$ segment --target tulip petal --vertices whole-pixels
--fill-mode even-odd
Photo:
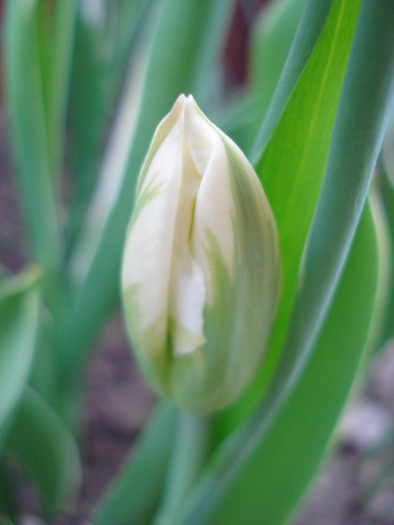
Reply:
[[[206,231],[216,237],[222,256],[230,276],[233,275],[234,265],[233,199],[226,153],[222,140],[216,129],[201,113],[196,104],[193,97],[189,96],[185,104],[185,126],[189,150],[195,165],[202,178],[195,205],[195,209],[192,241],[194,255],[203,268],[207,281],[207,300],[211,305],[213,294],[213,283],[211,277],[212,262],[209,257],[209,243]]]
[[[141,188],[139,197],[144,205],[135,210],[137,216],[132,218],[132,223],[127,236],[124,258],[127,263],[123,265],[122,278],[122,285],[125,292],[134,286],[135,292],[133,296],[138,307],[140,331],[144,331],[159,319],[168,317],[168,292],[170,280],[173,246],[177,207],[181,185],[182,159],[176,154],[183,141],[183,116],[181,115],[160,146],[152,160]],[[167,338],[167,324],[163,326],[162,340],[164,345]],[[131,305],[131,311],[137,308]]]
[[[170,287],[170,315],[175,322],[172,326],[171,332],[172,350],[174,355],[180,355],[192,352],[205,342],[203,331],[203,312],[206,299],[206,289],[203,271],[200,265],[193,256],[191,250],[190,235],[193,225],[195,203],[201,182],[201,177],[195,166],[185,143],[187,135],[184,129],[184,137],[182,162],[183,166],[181,186],[178,205],[173,250],[172,273]]]

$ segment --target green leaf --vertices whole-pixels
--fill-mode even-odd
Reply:
[[[54,318],[47,309],[41,307],[39,328],[36,339],[36,345],[34,355],[34,359],[29,376],[29,385],[35,390],[48,402],[50,406],[57,410],[59,402],[56,396],[57,392],[57,388],[59,359],[56,350],[57,336]]]
[[[80,481],[81,473],[80,461],[77,446],[70,432],[59,417],[41,397],[31,387],[26,387],[11,431],[8,437],[6,447],[8,451],[15,454],[37,487],[41,495],[47,511],[52,513],[60,508],[71,494],[72,491],[77,489]]]
[[[362,211],[389,118],[394,97],[394,34],[392,30],[394,22],[394,4],[387,8],[384,1],[371,4],[367,2],[363,4],[341,96],[324,178],[303,257],[297,294],[284,352],[287,365],[299,356],[307,353],[318,333],[345,263]]]
[[[256,165],[261,159],[268,142],[271,138],[286,107],[290,100],[297,85],[300,81],[312,57],[316,53],[315,49],[318,43],[322,38],[322,33],[325,27],[328,23],[328,19],[333,17],[332,10],[337,0],[330,0],[326,2],[317,2],[314,0],[308,0],[306,5],[291,48],[281,75],[266,117],[263,122],[259,133],[255,141],[252,152],[251,157]]]
[[[52,301],[56,299],[62,248],[56,196],[52,174],[45,107],[44,88],[40,52],[40,26],[42,14],[38,0],[20,2],[8,0],[5,21],[5,76],[8,105],[11,113],[11,136],[17,163],[22,204],[30,234],[34,255],[43,270],[45,278],[43,282],[48,299]]]
[[[222,523],[229,525],[242,523],[261,524],[263,520],[271,525],[282,525],[295,508],[320,463],[354,380],[367,339],[375,302],[378,273],[378,255],[374,227],[368,207],[362,221],[336,296],[320,338],[290,393],[277,400],[276,404],[265,414],[266,408],[263,404],[250,421],[226,440],[218,450],[187,502],[184,510],[177,519],[173,521],[174,525],[211,525]]]
[[[163,525],[173,525],[173,515],[179,508],[198,477],[207,459],[210,448],[210,426],[209,419],[205,417],[185,412],[180,410],[177,415],[177,429],[170,461],[167,478],[160,507],[153,523]]]
[[[115,36],[114,57],[115,55],[114,68],[121,68],[126,61],[135,35],[141,27],[142,18],[155,2],[152,0],[117,0],[116,7],[112,7],[112,2],[108,1],[108,9],[113,9],[114,13]]]
[[[282,297],[270,345],[264,365],[265,374],[274,367],[276,361],[280,354],[288,326],[302,253],[315,208],[327,160],[338,103],[348,59],[359,7],[359,2],[352,0],[336,1],[327,23],[311,58],[263,154],[256,167],[276,219],[278,228],[282,261]]]
[[[138,443],[137,447],[125,464],[121,472],[94,513],[93,521],[94,525],[129,525],[136,524],[141,525],[150,524],[160,500],[162,490],[167,472],[167,468],[173,447],[173,441],[177,410],[171,403],[161,402],[158,406],[148,425]]]
[[[57,181],[62,169],[65,141],[65,132],[71,74],[71,67],[74,50],[74,39],[78,4],[77,0],[68,0],[67,2],[57,1],[54,6],[53,23],[49,45],[50,53],[49,74],[46,98],[46,106],[48,134],[48,144],[51,166],[51,170]]]
[[[68,252],[71,250],[79,231],[87,205],[97,177],[101,152],[104,141],[106,128],[114,103],[114,79],[110,73],[110,62],[112,54],[110,32],[104,30],[105,26],[104,22],[99,23],[84,21],[84,11],[80,10],[76,28],[75,45],[75,53],[72,71],[70,102],[71,165],[74,173],[74,193],[67,232]]]
[[[71,0],[67,2],[55,2],[53,7],[47,2],[38,0],[28,3],[19,2],[19,7],[14,7],[15,12],[13,16],[19,20],[10,30],[13,34],[9,40],[17,40],[19,46],[32,46],[30,58],[34,61],[36,68],[34,79],[32,72],[26,69],[20,74],[26,76],[26,80],[32,80],[35,84],[35,96],[43,103],[46,122],[47,145],[49,156],[50,169],[56,188],[61,174],[63,152],[65,144],[65,127],[68,104],[68,93],[70,81],[71,64],[74,47],[74,33],[77,9],[77,0]],[[25,28],[24,24],[28,24],[30,31],[24,37],[16,34]]]
[[[40,273],[36,267],[29,269],[17,276],[2,280],[0,284],[0,412],[0,451],[12,423],[13,414],[25,387],[33,359],[38,321],[39,301],[39,292],[37,284]]]
[[[359,1],[349,0],[336,0],[314,50],[302,71],[302,75],[292,91],[290,87],[300,66],[292,65],[291,60],[299,62],[304,56],[303,49],[305,39],[301,30],[313,14],[311,4],[307,5],[301,24],[270,109],[260,138],[266,145],[256,164],[256,169],[265,190],[277,223],[282,266],[282,286],[280,302],[269,345],[260,370],[251,386],[235,405],[219,417],[218,432],[222,434],[235,426],[255,405],[256,399],[260,397],[278,363],[287,334],[302,254],[317,201],[329,151],[334,122],[348,59],[359,7]],[[315,8],[320,11],[322,3],[315,2]],[[284,108],[287,93],[292,94]],[[264,138],[271,133],[269,140]]]
[[[79,233],[87,207],[97,179],[106,135],[113,112],[116,107],[116,100],[132,45],[138,36],[138,32],[142,33],[142,38],[147,29],[144,15],[153,0],[118,0],[101,2],[102,9],[95,9],[94,4],[87,2],[83,3],[78,13],[70,99],[71,158],[74,174],[74,193],[68,228],[68,252],[72,250]]]

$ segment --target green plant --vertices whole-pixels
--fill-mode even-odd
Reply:
[[[237,142],[252,163],[269,202],[277,229],[281,269],[281,290],[272,330],[258,371],[235,402],[207,416],[186,412],[167,400],[160,401],[133,454],[94,514],[93,524],[283,524],[290,518],[327,452],[337,422],[357,377],[371,352],[393,333],[392,319],[385,320],[391,296],[392,263],[390,256],[392,234],[384,218],[385,208],[391,228],[394,205],[385,183],[382,173],[368,198],[368,191],[394,101],[394,4],[387,0],[274,0],[263,13],[254,30],[249,87],[227,97],[218,66],[234,6],[232,1],[134,0],[100,1],[78,0],[7,0],[4,29],[4,76],[18,186],[34,264],[18,275],[0,274],[0,444],[3,461],[0,488],[0,516],[17,521],[7,470],[10,456],[19,459],[39,491],[48,520],[59,512],[80,477],[77,421],[81,399],[82,370],[97,333],[119,303],[121,263],[127,225],[132,214],[139,171],[158,123],[169,112],[180,93],[192,94],[210,120]],[[66,204],[61,191],[65,168],[72,178],[73,195]],[[220,316],[214,317],[212,332],[223,330]]]

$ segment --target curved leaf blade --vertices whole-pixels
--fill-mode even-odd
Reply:
[[[65,132],[71,76],[71,68],[74,51],[74,39],[78,5],[77,0],[70,0],[66,2],[56,2],[54,7],[52,39],[48,85],[47,89],[46,104],[48,135],[48,146],[52,173],[57,183],[62,170],[65,142]]]
[[[84,2],[78,12],[76,24],[75,49],[72,66],[72,76],[70,98],[71,161],[75,173],[74,182],[75,186],[68,227],[68,252],[72,251],[80,230],[98,175],[106,133],[112,113],[116,107],[116,95],[122,82],[124,69],[137,33],[142,30],[145,35],[146,24],[143,16],[153,2],[149,0],[122,1],[102,3],[103,9],[97,11],[88,2]]]
[[[231,137],[242,150],[248,154],[254,145],[254,153],[261,144],[255,145],[253,143],[265,117],[288,56],[307,0],[276,0],[263,7],[253,28],[249,56],[250,68],[248,89],[244,92],[236,92],[224,108],[219,109],[217,123],[222,130]],[[287,70],[288,85],[291,86],[291,80],[296,83],[305,65],[305,61],[312,51],[327,16],[327,12],[330,2],[320,5],[317,10],[312,10],[313,15],[306,9],[302,31],[305,38],[306,31],[311,33],[308,45],[305,47],[305,39],[298,39],[296,48],[301,47],[303,53],[296,53],[297,63],[291,67],[291,75]],[[281,100],[276,102],[277,108],[282,109],[290,94],[281,92]]]
[[[316,338],[345,263],[363,208],[394,100],[394,4],[388,4],[383,0],[373,2],[365,1],[362,7],[338,109],[325,174],[303,257],[298,289],[285,348],[285,354],[289,363],[289,356],[306,354]]]
[[[40,273],[37,268],[32,268],[17,276],[1,281],[0,286],[0,451],[12,422],[12,416],[25,387],[33,359],[38,322],[39,304],[39,292],[37,284]]]
[[[17,162],[22,203],[30,233],[34,254],[45,275],[44,283],[48,297],[53,300],[56,296],[62,249],[56,194],[52,177],[45,106],[44,81],[41,67],[39,42],[40,4],[37,0],[26,2],[18,2],[8,0],[5,21],[5,76],[9,108],[11,112],[11,134]]]
[[[282,260],[282,297],[273,331],[270,345],[263,367],[265,375],[273,368],[280,354],[288,326],[302,253],[318,197],[328,155],[338,102],[347,64],[359,7],[359,2],[352,0],[336,1],[326,26],[300,82],[295,89],[292,97],[275,131],[256,168],[271,204],[277,222]]]
[[[13,425],[8,437],[6,445],[7,450],[15,454],[39,490],[47,510],[52,513],[60,508],[72,491],[77,488],[81,477],[81,468],[78,449],[73,437],[63,422],[59,417],[35,390],[27,386],[25,390]]]
[[[167,472],[167,468],[173,448],[173,441],[177,411],[174,405],[165,402],[159,404],[138,443],[137,447],[125,464],[121,472],[112,485],[103,500],[94,512],[93,521],[94,525],[131,525],[135,523],[142,525],[149,525],[159,503]]]
[[[172,525],[174,512],[176,513],[194,484],[206,462],[210,449],[210,422],[209,418],[179,410],[178,413],[176,433],[166,481],[160,506],[153,522],[163,525]]]
[[[313,0],[308,0],[305,7],[292,45],[274,94],[266,116],[253,146],[251,157],[254,164],[261,160],[262,155],[277,126],[284,111],[292,96],[293,92],[304,73],[319,41],[323,31],[329,19],[332,15],[332,10],[336,0],[330,0],[326,2],[316,2]]]

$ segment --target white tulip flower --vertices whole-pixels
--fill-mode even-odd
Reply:
[[[280,271],[278,240],[275,221],[258,177],[240,149],[202,114],[192,96],[180,95],[170,112],[158,126],[140,174],[137,190],[137,200],[127,233],[122,270],[122,290],[126,323],[136,355],[146,375],[157,391],[173,398],[184,408],[202,413],[220,409],[233,402],[251,381],[263,357],[275,313],[279,293]]]

